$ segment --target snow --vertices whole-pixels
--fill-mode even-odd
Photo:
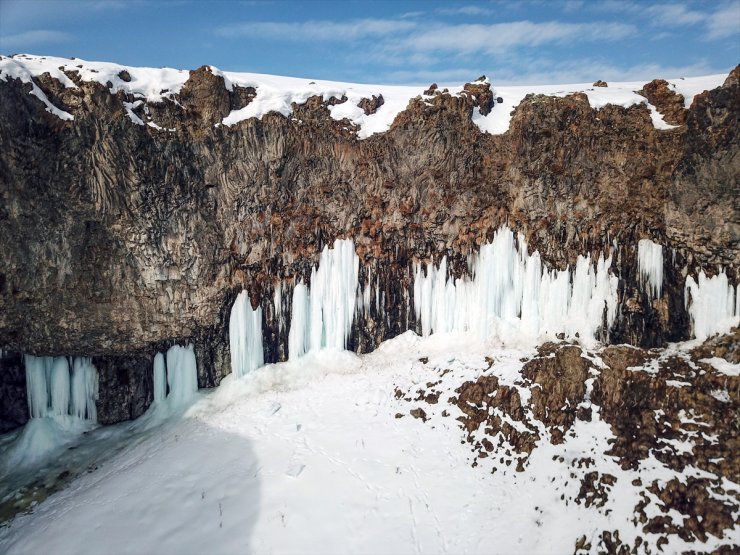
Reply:
[[[731,285],[725,272],[721,271],[709,279],[702,269],[698,275],[698,283],[691,275],[687,276],[685,284],[685,303],[690,316],[692,333],[695,338],[702,341],[718,333],[725,333],[734,327],[740,325],[740,304],[737,297],[740,292],[740,283],[736,288]]]
[[[428,265],[425,272],[418,262],[414,268],[414,309],[424,335],[454,331],[472,331],[484,338],[495,336],[509,344],[516,344],[528,339],[532,342],[546,338],[554,339],[559,331],[572,338],[578,337],[585,344],[595,343],[597,333],[606,318],[607,328],[611,326],[616,316],[618,300],[618,279],[610,273],[611,257],[605,259],[601,255],[594,265],[589,256],[579,256],[574,270],[553,271],[543,268],[538,251],[529,254],[523,236],[519,234],[517,247],[514,234],[504,225],[495,234],[491,243],[482,246],[479,254],[469,256],[469,266],[472,270],[472,278],[448,278],[446,257],[442,259],[438,266]]]
[[[632,512],[646,490],[631,484],[638,477],[646,484],[691,476],[716,477],[691,466],[676,473],[651,455],[634,470],[624,469],[608,454],[614,435],[594,406],[592,421],[578,420],[561,445],[552,445],[544,425],[537,428],[541,438],[521,473],[500,462],[504,447],[472,468],[472,453],[456,420],[459,410],[445,402],[423,406],[430,419],[426,422],[409,417],[408,410],[420,405],[395,398],[394,385],[407,392],[448,372],[440,388],[440,400],[455,394],[451,388],[488,371],[513,388],[521,379],[522,358],[534,356],[534,349],[503,349],[494,341],[482,342],[472,333],[450,333],[421,338],[409,331],[363,356],[331,349],[311,352],[297,360],[263,366],[240,379],[228,375],[217,390],[194,397],[184,413],[158,423],[155,428],[143,429],[140,422],[92,431],[84,444],[56,460],[87,466],[79,453],[87,448],[98,469],[80,474],[73,482],[0,530],[0,552],[9,553],[77,553],[100,553],[113,546],[121,553],[525,553],[572,553],[576,539],[584,535],[594,546],[601,530],[619,530],[621,540],[631,545],[639,535],[654,552],[659,535],[644,532]],[[603,508],[574,503],[583,476],[591,470],[616,477]],[[740,541],[736,527],[723,540],[710,535],[706,543],[690,544],[671,534],[663,552],[708,551]],[[646,513],[680,522],[685,518],[674,511],[663,513],[659,499],[648,491]],[[734,482],[721,482],[731,501],[738,488]],[[594,464],[581,468],[576,462],[590,456]],[[689,444],[671,442],[680,452],[688,452]],[[101,443],[96,453],[90,450],[94,441]],[[447,419],[441,415],[443,408],[453,413]],[[486,355],[495,361],[487,371]]]
[[[288,117],[293,113],[293,104],[304,104],[311,96],[320,96],[325,101],[347,97],[346,101],[328,107],[332,118],[339,121],[346,119],[355,126],[358,138],[363,139],[388,130],[398,114],[405,109],[413,98],[431,99],[422,95],[427,86],[397,86],[348,83],[277,76],[252,73],[227,72],[211,67],[212,72],[223,77],[227,89],[232,90],[235,85],[254,88],[257,94],[245,108],[232,111],[220,124],[229,127],[251,118],[260,118],[274,111]],[[64,72],[76,72],[83,81],[97,82],[109,88],[112,95],[120,91],[133,96],[134,102],[125,102],[126,115],[137,125],[146,125],[132,110],[139,101],[160,102],[178,93],[189,77],[188,71],[165,68],[141,68],[101,62],[21,54],[12,57],[0,56],[0,80],[16,79],[32,84],[31,94],[44,103],[46,110],[65,120],[72,120],[74,116],[54,106],[32,79],[47,72],[67,87],[75,88],[75,84]],[[492,86],[493,95],[502,99],[486,117],[476,107],[471,119],[484,133],[501,134],[508,130],[512,112],[529,93],[560,97],[579,92],[586,94],[593,109],[600,109],[607,105],[630,106],[643,103],[649,107],[654,127],[662,130],[672,128],[646,99],[634,92],[643,88],[644,82],[610,82],[608,87],[594,87],[589,83],[561,85],[507,86]],[[690,106],[695,94],[718,87],[724,82],[726,74],[700,77],[669,79],[669,86],[684,95],[686,108]],[[381,95],[385,101],[374,114],[367,115],[357,105],[361,99]],[[118,75],[124,70],[129,71],[131,82],[123,81]],[[462,86],[448,86],[449,94],[460,94]],[[161,129],[155,122],[147,121],[146,126]]]
[[[250,298],[247,291],[242,291],[236,298],[231,310],[229,325],[231,364],[232,373],[237,377],[241,377],[263,365],[264,359],[262,336],[263,319],[262,314],[262,308],[252,309]]]
[[[655,243],[649,239],[642,239],[638,241],[638,269],[642,285],[650,300],[660,298],[662,289],[663,279],[663,250],[662,245]]]
[[[698,361],[709,364],[720,373],[732,377],[736,377],[740,376],[740,364],[735,364],[719,357],[712,357],[710,358],[702,359]]]

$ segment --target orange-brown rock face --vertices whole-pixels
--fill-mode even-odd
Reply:
[[[482,133],[471,120],[471,113],[501,110],[483,79],[469,84],[456,96],[431,88],[428,96],[412,99],[387,132],[359,140],[353,123],[331,119],[328,107],[345,99],[311,97],[288,117],[274,113],[226,127],[216,122],[253,101],[255,89],[226,85],[223,78],[206,66],[194,71],[178,95],[149,106],[68,72],[78,88],[65,88],[47,74],[35,80],[52,102],[75,116],[65,122],[48,113],[20,80],[0,81],[0,344],[10,352],[133,357],[120,365],[135,373],[138,353],[149,354],[175,341],[194,341],[203,385],[217,384],[228,365],[227,312],[237,290],[247,288],[264,310],[267,361],[285,357],[285,331],[278,329],[271,301],[276,278],[307,278],[321,248],[339,236],[353,238],[361,261],[360,283],[378,278],[383,308],[355,325],[349,346],[365,351],[382,340],[417,325],[408,305],[412,260],[447,254],[455,274],[466,271],[464,256],[486,241],[502,223],[523,234],[531,250],[538,249],[549,267],[573,265],[578,255],[616,249],[612,269],[620,278],[621,314],[610,338],[650,346],[688,336],[688,320],[683,298],[684,272],[721,264],[734,281],[740,260],[737,194],[740,84],[731,77],[722,87],[700,94],[688,110],[678,111],[677,99],[655,81],[644,88],[667,117],[686,123],[667,131],[654,129],[647,106],[592,108],[583,93],[559,98],[528,95],[515,110],[509,131],[501,136]],[[652,305],[639,292],[634,244],[648,235],[672,250],[675,272],[666,274],[663,297]],[[133,123],[125,105],[140,119],[152,113],[160,128]],[[378,109],[380,97],[363,104],[366,114]]]

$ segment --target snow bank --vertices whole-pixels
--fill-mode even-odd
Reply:
[[[346,119],[357,128],[357,137],[362,139],[388,130],[397,115],[407,107],[410,100],[422,95],[426,86],[398,86],[359,84],[285,77],[251,73],[226,72],[212,67],[212,72],[223,77],[227,89],[232,90],[235,85],[254,88],[257,94],[250,104],[227,115],[221,123],[229,127],[250,118],[262,118],[266,113],[277,112],[289,117],[293,112],[292,103],[301,104],[313,96],[320,96],[325,100],[347,97],[347,101],[328,107],[334,120]],[[54,106],[32,79],[47,72],[67,87],[77,87],[64,72],[76,72],[83,81],[96,82],[108,87],[112,94],[122,91],[133,96],[137,100],[126,105],[127,116],[136,124],[146,124],[131,111],[137,101],[158,102],[179,92],[189,76],[188,71],[165,68],[137,68],[110,63],[21,54],[11,57],[0,56],[0,80],[18,79],[33,86],[30,93],[43,102],[49,112],[65,120],[73,119],[72,115]],[[656,129],[672,129],[646,99],[634,92],[643,88],[644,82],[610,82],[608,87],[594,87],[590,84],[494,87],[493,94],[503,100],[485,117],[476,108],[471,119],[482,131],[492,134],[502,134],[508,130],[512,111],[529,93],[560,97],[579,92],[587,94],[591,107],[598,109],[610,104],[627,107],[637,104],[647,104]],[[684,96],[687,108],[697,93],[720,86],[727,75],[713,75],[704,77],[668,79],[669,87]],[[384,103],[372,114],[366,114],[358,105],[361,99],[383,95]],[[462,86],[451,86],[448,94],[460,94]],[[129,73],[126,80],[122,79],[123,71]],[[154,122],[146,122],[153,127],[158,127]]]
[[[534,340],[544,337],[554,338],[556,333],[563,332],[569,337],[579,337],[584,343],[594,342],[597,331],[606,323],[608,329],[616,318],[618,299],[618,279],[609,272],[611,257],[605,260],[601,255],[594,265],[589,257],[579,256],[575,270],[551,271],[543,267],[538,251],[529,256],[523,235],[518,236],[519,249],[515,243],[514,234],[505,225],[496,232],[492,242],[482,246],[479,254],[470,256],[469,265],[472,269],[472,278],[448,278],[446,257],[436,267],[432,264],[423,270],[421,264],[414,264],[414,309],[424,335],[454,331],[472,331],[485,339],[493,335],[504,337],[526,336]]]
[[[641,239],[638,243],[638,269],[643,289],[646,292],[649,299],[660,298],[662,289],[663,279],[663,252],[662,245],[654,243],[649,239]]]

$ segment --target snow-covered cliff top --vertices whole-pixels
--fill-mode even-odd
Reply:
[[[302,104],[311,96],[321,95],[325,99],[347,97],[348,101],[329,107],[332,118],[339,120],[346,118],[358,126],[358,137],[363,138],[388,130],[396,116],[407,107],[410,99],[423,95],[425,87],[357,84],[249,73],[226,72],[211,67],[213,73],[223,76],[228,89],[235,85],[255,88],[258,94],[245,108],[233,111],[223,119],[222,124],[228,126],[253,117],[259,118],[270,112],[278,112],[286,116],[292,113],[291,103]],[[122,91],[146,102],[159,102],[179,92],[190,76],[190,71],[167,68],[150,68],[132,67],[106,62],[92,62],[76,59],[21,54],[10,57],[0,56],[0,82],[13,78],[32,84],[31,94],[39,98],[50,112],[65,120],[72,120],[74,116],[55,106],[31,78],[47,73],[67,87],[77,87],[64,72],[77,72],[83,81],[97,82],[109,87],[112,94]],[[472,120],[484,133],[501,134],[508,130],[512,111],[527,94],[534,93],[561,97],[577,92],[585,92],[592,107],[598,109],[610,104],[626,107],[641,103],[649,106],[655,127],[659,129],[671,128],[646,98],[636,93],[646,84],[642,81],[610,82],[607,87],[594,87],[591,83],[531,86],[491,86],[494,96],[502,99],[489,114],[484,116],[476,108]],[[727,75],[719,74],[700,77],[668,79],[670,88],[684,96],[687,108],[697,93],[720,86]],[[357,105],[360,99],[383,95],[384,104],[374,113],[368,115]],[[450,94],[460,94],[463,86],[448,86]],[[120,75],[125,69],[131,80],[123,80]],[[130,118],[136,123],[144,124],[137,118]]]

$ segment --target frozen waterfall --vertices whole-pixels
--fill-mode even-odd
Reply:
[[[165,356],[166,362],[166,368],[167,382],[169,390],[167,397],[174,405],[181,405],[187,403],[194,395],[197,391],[197,366],[193,346],[192,344],[185,346],[175,345],[169,348]]]
[[[649,239],[642,239],[638,241],[638,269],[643,290],[647,293],[648,299],[652,300],[661,297],[663,281],[663,246],[655,243]]]
[[[229,327],[231,362],[232,373],[237,377],[243,376],[264,364],[263,340],[262,333],[262,308],[252,309],[250,298],[247,291],[242,291],[237,297],[232,307],[230,316]],[[276,288],[276,300],[280,294]]]
[[[169,348],[165,354],[160,352],[155,355],[153,363],[153,404],[158,404],[167,401],[173,406],[185,405],[197,392],[197,365],[193,345],[190,344],[186,346],[175,345]]]
[[[417,262],[414,268],[414,308],[417,320],[421,322],[422,334],[456,331],[472,331],[484,338],[505,333],[536,339],[540,337],[554,337],[556,333],[563,332],[569,337],[580,337],[582,341],[593,342],[599,329],[608,329],[616,318],[618,301],[618,278],[610,274],[611,256],[605,260],[601,255],[594,265],[589,257],[579,256],[574,270],[552,271],[543,267],[538,251],[529,256],[523,235],[518,236],[519,250],[515,245],[514,233],[502,226],[495,234],[492,242],[482,246],[478,255],[471,255],[468,262],[473,277],[454,279],[448,276],[446,256],[437,267],[428,264],[425,272]]]
[[[724,270],[709,279],[703,271],[699,271],[698,284],[691,275],[687,276],[685,287],[685,303],[690,316],[692,333],[696,339],[704,340],[715,334],[728,332],[731,328],[740,324],[740,284],[735,288],[731,285]]]
[[[153,402],[155,403],[160,402],[165,400],[167,392],[166,383],[166,376],[165,359],[163,353],[157,353],[155,356],[153,366]]]
[[[37,357],[25,354],[24,360],[26,373],[26,380],[29,411],[31,418],[42,418],[48,416],[58,420],[71,416],[84,420],[95,422],[97,418],[95,402],[98,392],[98,374],[89,357],[73,357],[70,373],[70,360],[66,357]]]
[[[318,267],[312,268],[310,288],[300,282],[294,287],[291,322],[289,332],[289,358],[294,359],[309,351],[327,347],[345,350],[355,315],[359,273],[359,259],[355,252],[354,241],[337,239],[332,249],[325,246],[321,254]]]

